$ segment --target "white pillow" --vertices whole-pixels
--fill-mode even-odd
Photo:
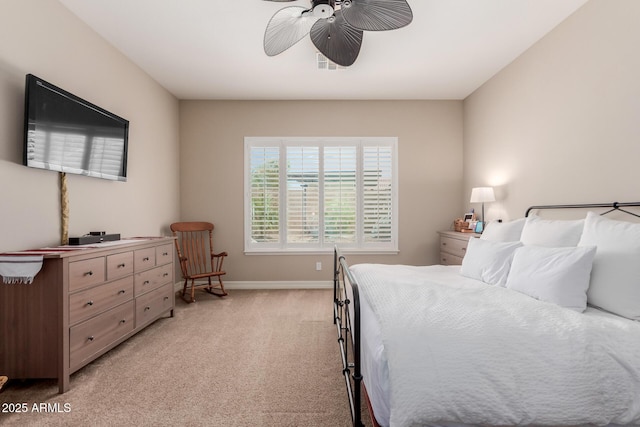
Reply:
[[[596,247],[575,247],[553,248],[529,245],[518,248],[515,252],[506,284],[506,287],[526,294],[539,300],[550,302],[582,313],[586,309],[587,301],[587,293],[594,256],[596,252]]]
[[[489,284],[503,286],[506,282],[510,267],[512,257],[515,250],[522,245],[520,242],[496,242],[474,238],[470,238],[465,255],[463,259],[460,274],[467,277],[482,281]]]
[[[593,262],[593,268],[588,295],[589,303],[616,314],[636,320],[640,320],[640,224],[608,219],[589,211],[585,220],[585,225],[579,246],[597,246],[598,250]]]
[[[584,219],[576,220],[553,220],[543,219],[537,216],[533,215],[526,218],[520,239],[524,245],[535,245],[549,247],[575,247],[579,243],[584,225]]]
[[[525,223],[525,217],[508,222],[501,222],[493,221],[488,223],[480,239],[500,242],[509,242],[520,241],[521,234]]]

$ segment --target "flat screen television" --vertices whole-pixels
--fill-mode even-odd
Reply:
[[[119,181],[127,181],[128,121],[29,73],[26,77],[25,96],[24,148],[23,162],[25,166]]]

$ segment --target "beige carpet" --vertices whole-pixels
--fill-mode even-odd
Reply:
[[[197,302],[189,305],[176,298],[176,313],[174,319],[162,319],[73,375],[70,391],[62,395],[57,394],[57,381],[45,380],[20,382],[10,381],[0,393],[0,403],[27,403],[28,412],[19,414],[0,413],[0,425],[38,426],[128,426],[350,426],[350,416],[343,379],[335,327],[332,322],[332,290],[285,290],[247,291],[233,290],[224,300],[197,291]],[[33,403],[59,404],[60,413],[39,413],[33,411]]]

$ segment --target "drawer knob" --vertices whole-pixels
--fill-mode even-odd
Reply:
[[[143,283],[143,285],[146,285],[150,283],[149,280],[145,280]]]
[[[126,323],[126,319],[122,319],[121,321],[120,319],[120,324],[122,324]]]
[[[93,341],[95,339],[94,336],[89,336],[88,339],[88,341]]]
[[[95,303],[91,300],[86,303],[86,304],[90,306],[91,306]]]
[[[446,246],[446,242],[442,242],[442,245],[445,246]]]
[[[144,311],[146,311],[150,310],[150,306],[146,306],[144,309]]]
[[[121,290],[117,293],[120,294],[118,295],[123,294],[127,292],[124,290]]]
[[[163,276],[163,277],[167,277],[169,274],[168,273],[164,273]]]
[[[127,265],[124,263],[119,264],[117,267],[119,268],[123,268]]]
[[[464,247],[463,246],[462,251],[466,251],[466,249],[468,248]]]
[[[93,272],[91,271],[86,272],[84,275],[87,276],[92,276],[93,274]]]
[[[164,299],[165,301],[169,299],[169,297],[165,296]]]
[[[168,256],[168,252],[165,252],[161,255],[165,256]]]
[[[145,257],[144,256],[143,261],[149,261],[150,258],[149,257]]]

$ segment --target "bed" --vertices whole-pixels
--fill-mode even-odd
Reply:
[[[334,251],[334,322],[336,326],[344,376],[354,426],[362,426],[362,407],[365,403],[373,425],[387,426],[548,425],[640,425],[640,223],[604,216],[613,212],[639,216],[634,210],[640,203],[532,206],[520,220],[488,225],[481,239],[471,239],[462,266],[423,266],[364,264],[350,266],[338,247]],[[530,213],[546,210],[587,209],[586,217],[579,219],[547,219]]]

